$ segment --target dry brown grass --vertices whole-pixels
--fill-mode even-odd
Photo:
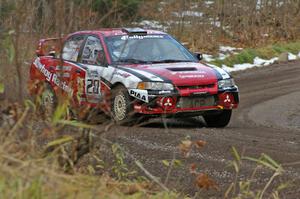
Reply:
[[[73,121],[66,121],[64,114],[65,110],[58,108],[52,119],[41,120],[42,116],[34,104],[28,101],[22,106],[16,103],[15,104],[1,102],[0,115],[0,198],[32,199],[51,198],[51,199],[68,198],[163,198],[178,198],[177,194],[171,192],[163,191],[148,180],[133,180],[129,181],[128,178],[116,180],[101,167],[101,155],[96,156],[93,151],[93,143],[94,135],[99,136],[109,128],[108,126],[94,128],[93,126]],[[126,172],[131,172],[122,170],[125,165],[110,165],[120,171],[122,176],[126,176]],[[84,163],[80,160],[85,156],[88,156],[89,161]],[[116,158],[121,156],[116,154]],[[98,170],[97,175],[94,174]]]

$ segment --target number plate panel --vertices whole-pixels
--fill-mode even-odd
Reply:
[[[214,96],[208,96],[204,97],[181,97],[177,105],[181,108],[193,108],[209,106],[214,106],[216,105],[216,101]]]

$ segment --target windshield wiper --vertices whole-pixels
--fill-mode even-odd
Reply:
[[[153,63],[170,63],[185,62],[194,62],[191,60],[181,60],[171,59],[167,59],[165,60],[153,61]]]
[[[128,59],[121,59],[116,62],[121,63],[125,63],[140,64],[148,64],[153,62],[142,60],[130,58],[126,58]]]

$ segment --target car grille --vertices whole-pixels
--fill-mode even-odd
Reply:
[[[199,107],[214,106],[216,105],[216,100],[215,96],[202,96],[200,97],[181,97],[177,103],[177,107],[180,108],[195,108]]]
[[[185,86],[179,86],[177,87],[181,90],[188,89],[201,89],[212,88],[216,85],[214,84],[209,84],[207,85],[199,85]]]

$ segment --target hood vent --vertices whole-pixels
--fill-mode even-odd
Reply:
[[[184,67],[180,68],[166,68],[169,70],[174,72],[189,71],[197,71],[197,68],[191,67]]]

